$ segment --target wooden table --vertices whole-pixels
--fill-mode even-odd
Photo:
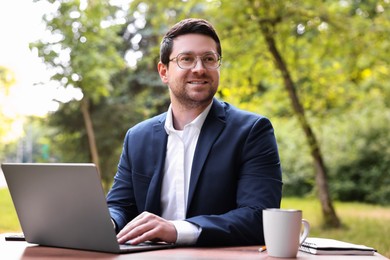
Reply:
[[[112,254],[88,251],[39,246],[24,242],[14,241],[5,241],[3,236],[0,236],[0,259],[50,259],[112,259],[126,259],[149,260],[169,259],[172,260],[194,260],[217,259],[222,260],[226,259],[243,260],[282,259],[269,257],[266,251],[261,253],[258,250],[259,246],[235,247],[201,248],[177,248],[127,254]],[[389,259],[377,253],[373,256],[321,256],[313,255],[302,252],[298,252],[297,259],[313,260],[324,259],[333,259],[337,260],[341,259],[352,260],[383,260]]]

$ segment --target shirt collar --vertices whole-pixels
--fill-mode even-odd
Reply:
[[[199,129],[200,130],[211,108],[213,101],[205,108],[205,109],[201,114],[197,116],[194,120],[186,125],[184,126],[186,127],[190,125],[191,125]],[[164,127],[168,135],[172,132],[176,131],[178,131],[174,129],[173,124],[172,110],[171,103],[168,109]]]

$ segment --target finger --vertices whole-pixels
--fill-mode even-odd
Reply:
[[[147,241],[164,241],[169,243],[173,243],[176,242],[177,237],[177,233],[175,228],[173,224],[168,222],[164,220],[159,220],[161,219],[157,218],[140,227],[140,228],[142,234],[131,239],[130,243],[132,244],[136,244],[141,243]]]
[[[118,238],[118,242],[120,243],[124,243],[128,241],[132,244],[138,244],[138,243],[146,241],[148,236],[144,235],[147,232],[152,229],[153,229],[153,227],[152,223],[145,222],[130,229],[129,231],[125,230],[123,234],[119,237]],[[134,241],[139,241],[137,242]]]
[[[117,234],[117,238],[119,238],[123,236],[132,230],[132,229],[141,224],[144,223],[145,216],[146,214],[146,217],[148,212],[144,212],[142,213],[136,217],[131,221]]]
[[[129,240],[131,240],[138,237],[142,235],[146,232],[150,230],[155,226],[152,225],[157,225],[155,220],[157,219],[153,215],[149,213],[146,213],[141,216],[128,223],[118,234],[117,237],[119,243],[123,243]]]
[[[130,222],[118,233],[117,238],[119,243],[123,243],[128,242],[132,244],[138,244],[147,241],[151,241],[155,240],[160,241],[165,241],[170,243],[174,243],[177,237],[177,233],[175,228],[173,224],[160,217],[148,212],[144,212],[132,221]]]
[[[131,223],[137,221],[146,217],[150,215],[151,215],[153,214],[146,211],[145,211],[141,213],[128,223]]]
[[[129,241],[130,244],[135,245],[148,241],[152,241],[154,242],[161,241],[161,239],[160,238],[156,238],[155,230],[154,228],[149,230],[148,231],[143,233],[143,234],[134,238]]]

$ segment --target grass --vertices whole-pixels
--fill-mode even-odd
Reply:
[[[303,212],[303,217],[310,222],[311,228],[309,236],[331,238],[358,244],[362,244],[376,248],[380,254],[390,259],[390,207],[384,207],[359,203],[349,203],[335,202],[334,205],[337,213],[343,224],[343,228],[339,229],[324,229],[322,226],[321,208],[318,200],[307,198],[284,198],[282,201],[282,208],[290,208],[301,209]],[[0,233],[11,232],[20,232],[21,230],[16,213],[13,206],[11,198],[7,189],[0,189]]]
[[[0,191],[0,233],[11,232],[20,232],[21,228],[18,220],[16,212],[13,205],[11,197],[7,188],[2,188]]]
[[[357,244],[363,244],[377,249],[379,253],[390,259],[390,207],[384,207],[359,203],[353,203],[335,202],[334,205],[337,215],[342,221],[343,227],[339,229],[327,229],[322,227],[322,219],[320,203],[316,199],[290,198],[284,198],[282,201],[282,208],[290,208],[301,209],[303,212],[303,218],[307,219],[311,225],[310,236],[315,237],[320,237],[336,239]]]

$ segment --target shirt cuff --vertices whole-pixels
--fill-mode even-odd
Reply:
[[[177,237],[176,244],[179,245],[195,245],[196,242],[200,234],[202,229],[198,226],[183,220],[175,220],[173,221],[169,221],[175,226],[177,233]]]

